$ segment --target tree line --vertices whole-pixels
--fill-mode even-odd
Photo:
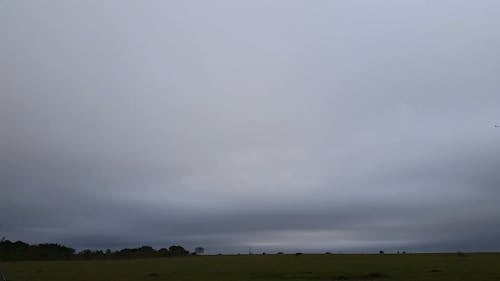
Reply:
[[[186,250],[181,246],[175,245],[157,250],[149,246],[143,246],[136,248],[127,248],[113,251],[109,249],[105,250],[96,250],[86,249],[78,252],[74,249],[63,245],[52,243],[48,243],[32,245],[21,241],[12,242],[8,240],[4,240],[0,242],[0,260],[5,261],[38,260],[53,260],[104,259],[127,258],[149,258],[160,257],[183,256],[194,254]]]

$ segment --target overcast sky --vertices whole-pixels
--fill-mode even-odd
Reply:
[[[190,250],[203,245],[210,253],[231,253],[252,251],[366,252],[383,250],[433,251],[500,250],[500,129],[493,126],[500,121],[500,1],[422,1],[346,1],[110,1],[27,1],[1,0],[0,13],[0,236],[33,243],[55,242],[82,249],[183,245]]]

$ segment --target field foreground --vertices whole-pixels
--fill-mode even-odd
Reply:
[[[297,280],[344,280],[348,281],[371,280],[400,280],[404,281],[419,280],[464,280],[469,281],[500,280],[500,254],[488,254],[484,253],[461,256],[454,254],[410,254],[360,255],[349,254],[329,255],[267,255],[195,256],[172,258],[125,260],[79,261],[23,262],[4,262],[0,264],[9,281],[124,281],[141,280],[158,281],[162,280],[233,281],[250,280],[254,281],[273,280],[292,281]]]

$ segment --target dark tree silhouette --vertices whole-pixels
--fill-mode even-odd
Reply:
[[[180,256],[188,255],[190,253],[180,245],[173,245],[168,248],[162,248],[158,251],[150,246],[143,246],[136,248],[127,248],[115,251],[108,249],[104,251],[100,250],[96,250],[86,249],[76,253],[75,249],[70,248],[59,244],[45,244],[31,245],[21,241],[13,242],[6,240],[0,241],[0,260],[7,261],[30,260],[56,260],[79,259],[99,259],[122,258],[152,258],[157,257]]]

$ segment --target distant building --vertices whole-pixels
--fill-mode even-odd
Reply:
[[[202,247],[196,247],[195,250],[195,254],[199,255],[204,253],[204,248]]]

